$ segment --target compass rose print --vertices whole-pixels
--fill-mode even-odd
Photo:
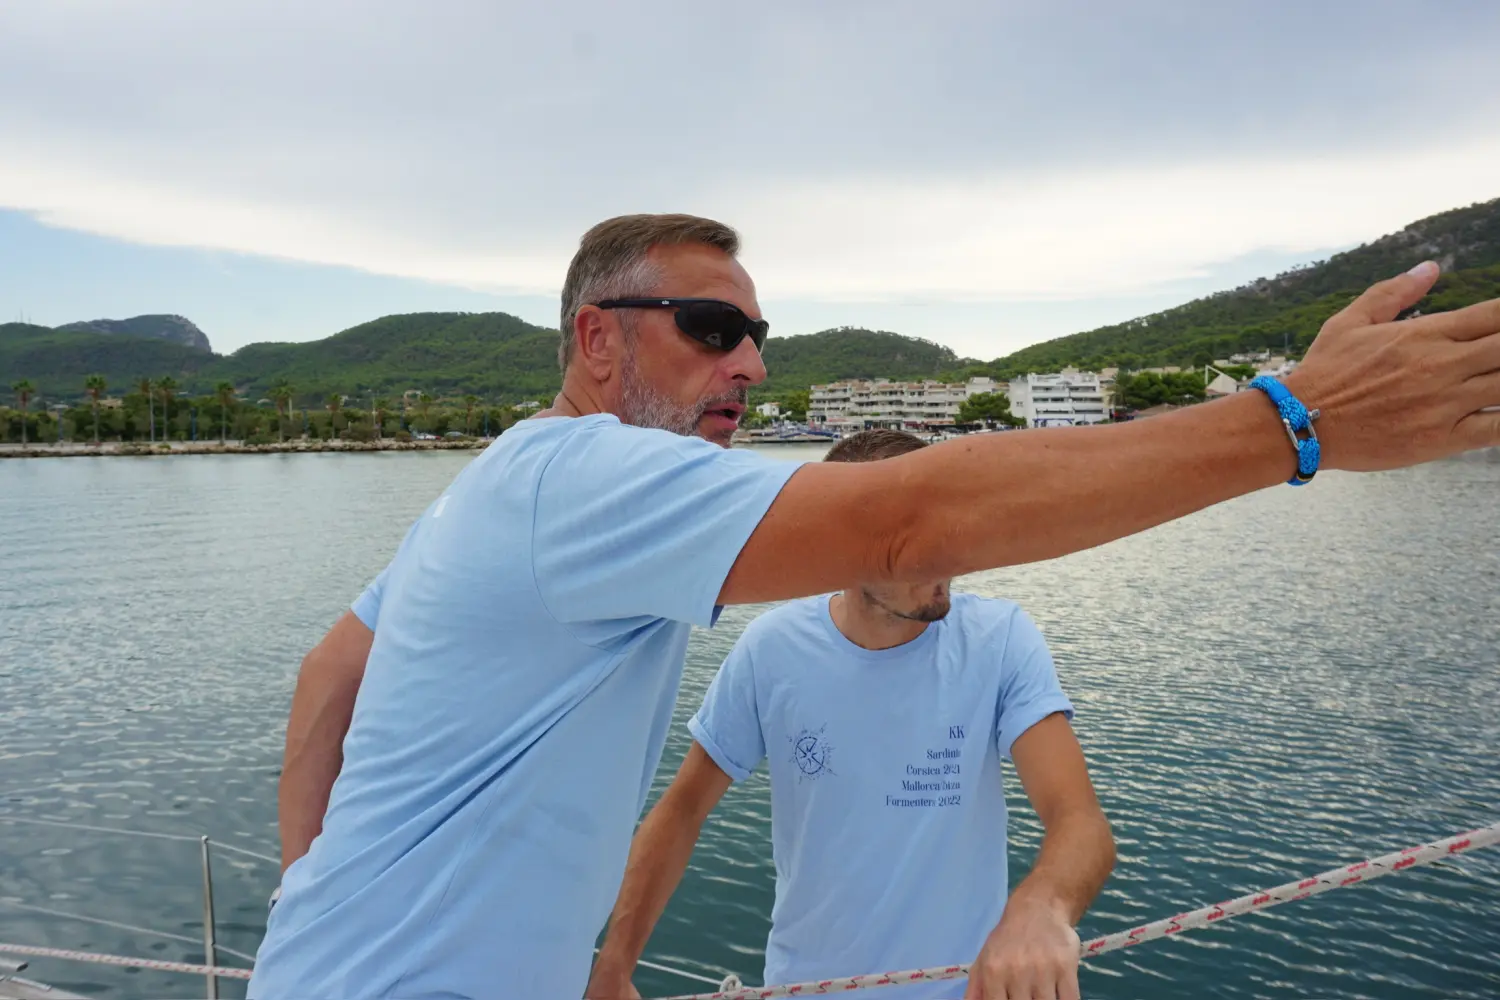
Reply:
[[[799,779],[814,779],[826,774],[834,773],[830,765],[833,749],[823,736],[826,726],[815,731],[804,729],[794,737],[788,738],[792,744],[792,761],[800,772]]]

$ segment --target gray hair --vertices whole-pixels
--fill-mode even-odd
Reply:
[[[574,320],[581,306],[612,298],[651,296],[663,278],[661,266],[647,257],[653,246],[696,243],[715,248],[733,258],[739,253],[739,236],[733,228],[710,219],[682,214],[636,214],[616,217],[597,224],[585,233],[568,269],[562,292],[558,364],[565,373],[574,351]]]

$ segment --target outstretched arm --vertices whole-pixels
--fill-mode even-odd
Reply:
[[[373,640],[373,632],[352,612],[346,612],[302,662],[288,720],[283,768],[277,795],[283,871],[306,853],[321,830],[331,791],[342,765],[342,745],[351,720],[355,702]]]
[[[690,748],[676,778],[642,823],[633,840],[621,890],[585,996],[594,1000],[616,1000],[640,997],[631,984],[632,974],[655,926],[684,873],[705,820],[731,783],[731,779],[695,741]]]
[[[1065,716],[1059,713],[1042,720],[1015,740],[1010,753],[1024,788],[1044,827],[1043,843],[1031,871],[1010,896],[1000,924],[993,931],[971,970],[966,1000],[1039,996],[1078,1000],[1079,938],[1074,928],[1103,885],[1115,862],[1114,839],[1089,779],[1083,753]]]
[[[1051,558],[1108,542],[1243,494],[1288,480],[1296,468],[1295,454],[1273,406],[1262,393],[1251,391],[1161,417],[1108,426],[972,435],[881,462],[808,464],[793,475],[741,551],[719,594],[719,603],[750,603],[800,597],[876,581],[928,582],[1007,565]],[[1400,311],[1420,300],[1438,275],[1434,266],[1377,285],[1328,322],[1286,386],[1322,415],[1316,424],[1326,469],[1369,470],[1409,465],[1500,442],[1500,412],[1481,412],[1500,403],[1500,299],[1452,312],[1393,322]]]

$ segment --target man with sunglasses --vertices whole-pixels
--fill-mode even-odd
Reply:
[[[1328,322],[1295,374],[1254,391],[1144,422],[970,437],[879,462],[795,464],[725,447],[746,407],[748,388],[762,381],[760,309],[731,228],[691,216],[627,216],[602,223],[585,234],[564,283],[560,350],[564,386],[549,409],[512,429],[465,468],[410,529],[391,562],[303,662],[289,720],[279,802],[285,871],[249,991],[252,998],[496,996],[574,1000],[588,982],[592,948],[619,890],[631,838],[665,739],[691,625],[712,626],[722,606],[809,596],[873,582],[921,583],[1085,549],[1280,481],[1306,482],[1321,467],[1366,470],[1404,466],[1499,442],[1500,301],[1393,323],[1434,284],[1435,264],[1377,285]]]

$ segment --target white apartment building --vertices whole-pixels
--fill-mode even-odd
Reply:
[[[1109,396],[1098,374],[1069,368],[1055,374],[1029,374],[1009,382],[1010,411],[1014,416],[1025,419],[1027,427],[1064,426],[1101,423],[1109,418]]]
[[[845,381],[811,386],[808,419],[810,425],[838,431],[854,431],[878,428],[918,430],[954,425],[960,405],[971,395],[998,391],[1001,387],[990,378],[973,378],[964,383],[945,383],[933,381],[894,382],[886,379]]]
[[[778,418],[781,414],[779,403],[774,401],[759,404],[756,408],[757,413],[762,417],[771,418]]]

